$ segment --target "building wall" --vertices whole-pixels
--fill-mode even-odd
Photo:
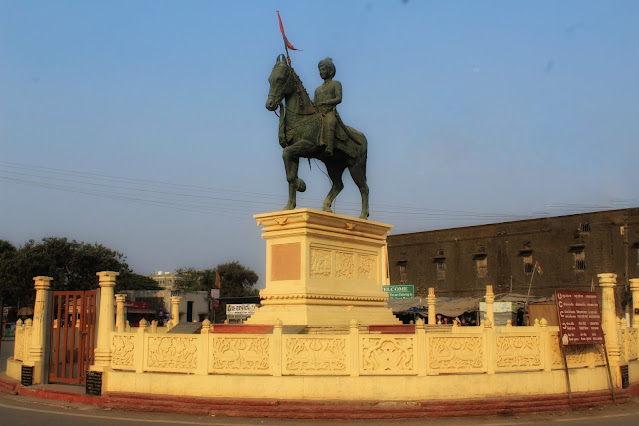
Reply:
[[[597,273],[612,272],[618,275],[619,299],[624,298],[623,291],[627,278],[639,277],[639,208],[632,208],[555,217],[413,233],[388,236],[390,279],[392,284],[406,283],[415,285],[415,295],[427,295],[427,287],[435,287],[438,296],[468,296],[485,294],[485,285],[492,284],[496,293],[511,291],[526,294],[532,278],[532,295],[550,296],[555,289],[591,290],[591,282],[597,287]],[[535,262],[540,264],[544,274],[532,273]],[[445,265],[445,272],[440,268],[437,263]]]
[[[122,292],[128,295],[126,301],[151,301],[160,298],[162,299],[162,307],[164,312],[170,312],[171,306],[171,296],[179,296],[182,298],[179,305],[180,321],[183,322],[187,321],[187,311],[189,302],[193,302],[193,316],[192,321],[199,322],[209,317],[209,297],[207,291],[172,291],[168,290],[134,290]],[[157,304],[150,304],[150,309],[159,310],[159,306],[154,306]]]
[[[159,286],[165,289],[172,290],[176,289],[176,283],[179,281],[185,279],[181,275],[169,272],[157,271],[157,274],[147,275],[147,277],[152,279],[157,282]]]

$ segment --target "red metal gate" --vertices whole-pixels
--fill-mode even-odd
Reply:
[[[81,384],[85,383],[87,370],[94,360],[94,349],[96,314],[96,291],[53,291],[51,342],[49,362],[49,382]]]

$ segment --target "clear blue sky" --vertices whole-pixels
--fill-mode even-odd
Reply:
[[[269,73],[283,47],[275,11],[280,9],[289,40],[303,52],[291,52],[294,65],[310,93],[321,83],[316,63],[327,56],[333,57],[345,93],[339,112],[346,123],[366,133],[369,141],[368,177],[371,190],[371,219],[392,224],[399,233],[639,205],[636,162],[639,157],[639,1],[235,1],[221,2],[205,1],[4,1],[0,1],[0,237],[17,245],[46,236],[64,236],[81,241],[102,243],[127,255],[129,264],[140,274],[186,266],[205,268],[235,259],[264,275],[264,246],[252,214],[279,210],[286,202],[287,189],[277,136],[278,117],[265,109]],[[297,202],[300,207],[318,208],[330,186],[320,163],[301,163],[301,173],[309,189]],[[348,176],[345,189],[336,202],[337,213],[358,215],[359,194]]]

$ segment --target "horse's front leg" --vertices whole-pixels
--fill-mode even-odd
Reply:
[[[304,192],[306,189],[306,185],[304,181],[298,178],[299,160],[300,157],[299,152],[299,147],[292,145],[287,147],[283,151],[283,159],[285,167],[287,181],[289,184],[289,198],[287,203],[283,210],[290,210],[296,208],[296,192]]]
[[[286,177],[288,184],[289,189],[288,192],[288,201],[282,210],[293,210],[296,206],[296,184],[299,165],[299,158],[293,158],[288,151],[288,147],[283,150],[283,158],[285,167]]]
[[[283,210],[291,210],[295,208],[296,206],[296,192],[295,184],[293,184],[289,183],[288,200],[287,204],[284,206]]]

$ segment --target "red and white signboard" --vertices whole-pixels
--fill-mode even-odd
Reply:
[[[562,344],[567,345],[592,344],[605,344],[604,335],[601,323],[601,315],[597,296],[595,292],[573,291],[568,291],[556,290],[555,295],[559,324],[560,335]]]

